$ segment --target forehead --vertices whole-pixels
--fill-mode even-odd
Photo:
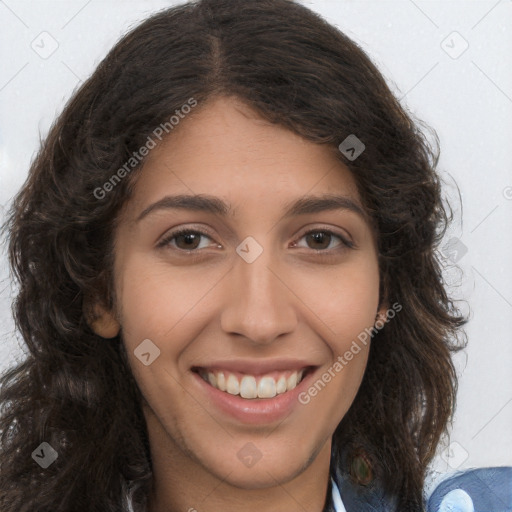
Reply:
[[[199,105],[193,113],[183,119],[165,140],[151,151],[137,180],[133,202],[140,207],[169,193],[206,194],[232,199],[227,201],[232,206],[230,213],[234,215],[241,209],[252,204],[288,204],[301,195],[344,194],[360,205],[360,200],[354,178],[349,170],[336,156],[331,147],[310,142],[280,125],[272,124],[262,119],[245,104],[234,98],[220,97],[203,105]]]

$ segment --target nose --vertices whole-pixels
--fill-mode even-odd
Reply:
[[[297,313],[295,307],[297,299],[290,288],[286,278],[269,250],[264,250],[255,261],[249,263],[236,254],[234,264],[230,273],[226,278],[225,295],[221,316],[221,328],[228,334],[238,334],[253,343],[262,345],[271,343],[280,336],[293,332],[297,325]]]

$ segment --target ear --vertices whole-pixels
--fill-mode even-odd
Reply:
[[[374,324],[379,321],[386,323],[388,315],[388,312],[390,308],[389,299],[387,291],[387,286],[381,281],[379,289],[379,302]]]
[[[119,334],[121,326],[113,312],[97,302],[93,305],[88,307],[84,306],[84,313],[88,324],[93,331],[99,336],[107,339],[114,338]]]
[[[382,322],[386,323],[387,319],[387,313],[390,308],[386,300],[385,302],[381,303],[378,310],[377,311],[375,319],[375,323],[380,320]]]

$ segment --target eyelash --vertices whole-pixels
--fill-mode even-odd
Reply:
[[[308,231],[302,234],[299,240],[313,233],[322,233],[337,238],[341,241],[341,246],[336,249],[323,249],[319,250],[311,249],[315,254],[322,255],[332,255],[332,252],[340,252],[349,249],[355,248],[355,244],[339,234],[328,229],[317,228]],[[157,248],[163,248],[171,246],[170,242],[179,236],[185,234],[191,234],[189,233],[200,235],[212,239],[209,233],[201,230],[188,228],[183,228],[171,233],[157,244]],[[172,249],[178,251],[184,254],[197,255],[200,249],[187,250],[178,248],[174,248]]]

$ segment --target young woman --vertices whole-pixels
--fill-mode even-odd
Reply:
[[[450,354],[463,346],[464,319],[446,294],[436,249],[449,222],[436,173],[437,154],[390,91],[380,73],[357,45],[309,10],[288,0],[204,0],[159,12],[121,39],[71,100],[50,131],[14,204],[7,223],[10,261],[19,286],[14,315],[30,354],[2,378],[0,506],[3,512],[38,511],[286,511],[425,510],[424,475],[454,410],[457,381]]]

